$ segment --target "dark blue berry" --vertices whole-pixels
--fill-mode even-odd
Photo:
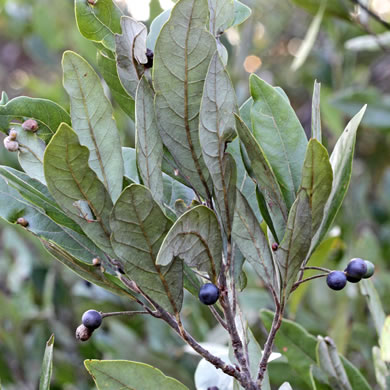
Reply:
[[[347,282],[347,278],[344,272],[340,271],[331,271],[333,272],[329,273],[326,280],[327,284],[331,289],[336,290],[340,290],[344,288]]]
[[[211,283],[205,283],[200,289],[199,294],[199,298],[202,303],[206,305],[212,305],[217,302],[220,293],[218,287]]]
[[[216,386],[211,386],[213,387],[208,387],[207,390],[218,390],[220,389]]]
[[[347,275],[347,281],[351,283],[357,283],[361,281],[361,278],[357,278]]]
[[[98,311],[94,310],[88,310],[83,314],[82,319],[82,324],[89,329],[93,329],[92,330],[96,329],[101,325],[102,321],[102,316]]]
[[[363,260],[359,258],[354,258],[349,262],[345,271],[348,274],[346,275],[355,279],[361,278],[366,274],[367,270],[367,265],[364,260]]]
[[[146,64],[144,64],[145,68],[149,68],[153,67],[153,63],[154,55],[153,51],[151,49],[147,49],[146,54],[147,60],[148,60]]]
[[[362,277],[365,279],[369,278],[373,275],[375,271],[375,267],[373,263],[369,261],[365,260],[365,262],[367,266],[367,270],[364,276]]]

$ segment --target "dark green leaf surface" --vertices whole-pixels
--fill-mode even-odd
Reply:
[[[163,196],[163,181],[162,172],[163,146],[160,134],[158,129],[154,112],[154,95],[153,90],[144,76],[139,83],[136,94],[136,153],[138,169],[144,185],[149,188],[154,198],[157,202],[161,203]]]
[[[343,365],[345,371],[348,377],[350,383],[353,390],[372,390],[372,388],[362,374],[361,371],[342,355],[340,355],[340,358]]]
[[[142,23],[135,20],[127,16],[123,16],[121,19],[122,34],[116,34],[115,38],[116,46],[116,54],[117,70],[119,78],[126,92],[135,99],[136,92],[138,83],[142,76],[144,71],[142,64],[147,63],[146,52],[146,41],[147,33],[146,26]]]
[[[11,100],[5,105],[0,107],[0,130],[4,133],[8,133],[10,122],[16,120],[20,122],[33,117],[38,123],[39,127],[36,134],[45,142],[48,143],[62,122],[66,123],[70,125],[71,121],[69,114],[59,105],[49,100],[21,96]]]
[[[87,146],[90,152],[88,163],[109,192],[114,203],[122,190],[123,170],[123,162],[119,135],[113,115],[112,107],[103,90],[99,77],[88,63],[81,57],[75,53],[68,51],[63,54],[64,85],[70,98],[71,106],[72,125],[79,138],[81,145]]]
[[[176,4],[167,23],[162,27],[155,49],[153,72],[153,80],[156,93],[155,106],[158,123],[163,142],[173,156],[182,175],[188,179],[194,189],[203,196],[210,198],[211,194],[209,173],[203,159],[199,139],[199,112],[204,82],[210,60],[216,49],[215,40],[205,27],[208,19],[208,11],[207,0],[182,0]]]
[[[356,134],[357,130],[365,111],[366,107],[365,105],[350,121],[337,142],[331,155],[330,160],[333,172],[333,180],[332,189],[324,209],[324,216],[321,224],[313,239],[311,253],[321,241],[329,229],[334,220],[346,194],[349,184],[351,178],[353,158],[356,139]]]
[[[104,361],[94,360],[86,360],[84,363],[86,368],[96,383],[98,390],[184,390],[188,390],[188,388],[173,378],[165,376],[161,371],[149,365],[136,362],[121,360],[108,360]]]
[[[182,275],[183,271],[182,262],[178,260],[173,261],[168,267],[162,267],[156,263],[157,254],[162,243],[172,224],[154,200],[150,191],[142,185],[132,184],[124,190],[115,205],[110,218],[110,225],[113,232],[111,238],[112,245],[116,254],[122,261],[124,270],[129,277],[136,282],[137,286],[159,304],[167,310],[174,313],[179,312],[182,304],[183,286]]]
[[[139,184],[140,182],[137,165],[136,158],[136,150],[133,148],[126,147],[122,147],[122,153],[124,161],[124,172],[125,176],[132,180],[134,182]]]
[[[97,64],[100,72],[109,87],[113,97],[118,104],[125,113],[133,120],[135,120],[135,103],[132,97],[128,95],[126,91],[123,87],[119,79],[115,60],[105,55],[102,51],[97,51]]]
[[[254,101],[251,111],[252,124],[254,136],[264,152],[279,182],[288,209],[290,208],[296,197],[300,185],[304,156],[308,142],[304,131],[293,109],[283,96],[270,85],[255,75],[251,75],[250,80],[251,95]]]
[[[46,344],[46,346],[43,360],[41,369],[41,373],[39,386],[39,390],[50,390],[50,385],[52,373],[53,363],[53,357],[54,337],[54,333],[49,339]]]
[[[257,184],[258,184],[263,195],[277,235],[277,239],[280,243],[283,237],[288,216],[288,212],[282,194],[281,190],[272,169],[263,151],[250,131],[244,123],[236,116],[236,128],[241,141],[245,147],[247,153],[251,164],[251,168],[256,178]]]
[[[302,174],[301,188],[305,190],[309,198],[309,202],[312,214],[312,237],[319,227],[323,219],[325,205],[329,197],[332,187],[333,173],[327,150],[322,146],[320,142],[315,139],[311,139],[308,145],[306,152]]]
[[[277,286],[277,282],[274,263],[267,239],[261,228],[257,219],[248,203],[241,193],[237,190],[237,202],[234,216],[233,233],[233,239],[243,255],[252,266],[259,277],[263,280],[265,284],[273,287],[278,294],[279,289]]]
[[[44,157],[44,166],[45,176],[49,191],[59,205],[68,216],[78,223],[89,238],[98,246],[108,254],[113,254],[110,242],[109,215],[112,208],[112,202],[109,195],[104,186],[99,180],[95,173],[88,165],[89,155],[88,149],[80,144],[76,134],[68,125],[62,124],[47,147]],[[88,221],[80,215],[79,211],[75,205],[76,201],[86,201],[96,220],[92,222]]]
[[[115,44],[114,33],[121,33],[120,22],[121,12],[113,0],[98,0],[95,5],[91,5],[85,0],[75,0],[75,12],[76,20],[80,33],[89,40],[103,44],[106,48],[112,51],[115,51]]]
[[[182,215],[175,223],[165,238],[157,257],[157,263],[163,265],[167,265],[177,258],[182,259],[188,266],[196,268],[201,271],[206,271],[215,283],[219,274],[221,263],[222,241],[218,221],[213,211],[205,206],[197,206]]]
[[[291,288],[295,281],[302,263],[305,259],[310,247],[311,240],[312,220],[309,199],[305,191],[301,190],[290,211],[287,224],[285,236],[280,244],[279,248],[275,253],[275,257],[280,270],[282,281],[282,286],[283,295],[287,297]]]
[[[238,111],[234,89],[229,76],[217,52],[215,52],[211,60],[208,72],[205,81],[199,117],[199,134],[203,157],[212,178],[215,198],[217,205],[227,236],[231,234],[236,192],[235,188],[236,184],[236,169],[234,159],[229,155],[225,154],[226,143],[235,136],[235,122],[234,113]]]

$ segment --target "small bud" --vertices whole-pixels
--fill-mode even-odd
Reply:
[[[91,336],[93,332],[93,331],[82,324],[77,327],[75,334],[77,340],[83,341],[87,341]]]
[[[277,250],[279,246],[278,245],[276,242],[272,244],[272,250],[275,251]]]
[[[22,128],[27,131],[29,131],[36,132],[38,129],[38,122],[36,120],[32,119],[28,119],[22,124]]]
[[[15,152],[19,150],[19,143],[13,140],[8,136],[6,137],[5,137],[3,142],[6,149],[11,152]]]
[[[93,258],[92,262],[93,266],[97,266],[96,267],[101,265],[101,262],[100,258],[96,257],[97,258]]]
[[[145,68],[152,68],[153,64],[154,53],[153,52],[151,49],[147,49],[146,54],[147,60],[148,60],[146,64],[144,64]]]
[[[16,223],[24,227],[27,227],[29,223],[28,222],[25,218],[21,217],[17,219]]]
[[[176,168],[174,171],[174,175],[177,176],[179,176],[179,169]]]
[[[11,141],[15,141],[17,137],[18,133],[13,129],[11,129],[9,133],[9,138]]]

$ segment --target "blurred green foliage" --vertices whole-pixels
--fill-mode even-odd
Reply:
[[[307,133],[310,129],[313,80],[321,82],[321,108],[324,138],[330,151],[347,120],[364,104],[368,103],[368,110],[359,131],[352,180],[345,203],[328,240],[323,245],[315,260],[315,265],[335,269],[343,269],[350,258],[359,256],[371,260],[377,266],[374,281],[386,313],[390,313],[390,71],[390,45],[372,50],[348,49],[346,43],[353,38],[385,32],[383,27],[363,13],[358,14],[350,1],[331,0],[322,20],[320,30],[305,62],[298,70],[292,71],[290,66],[319,5],[320,1],[287,1],[245,0],[253,11],[251,18],[244,24],[227,32],[222,38],[229,52],[229,66],[240,104],[248,97],[248,71],[253,71],[272,83],[284,88]],[[36,389],[46,340],[55,333],[54,364],[52,389],[93,389],[93,384],[82,363],[85,358],[128,359],[152,364],[194,389],[193,374],[199,359],[184,353],[183,346],[164,324],[152,318],[111,319],[85,344],[76,343],[74,332],[84,311],[91,308],[104,311],[131,310],[131,304],[83,281],[51,258],[36,240],[26,235],[21,227],[10,226],[0,222],[0,377],[4,390]],[[95,46],[79,34],[73,16],[73,0],[0,0],[0,90],[6,90],[10,98],[21,95],[49,98],[68,108],[69,103],[62,85],[60,62],[63,50],[71,49],[82,54],[93,66],[97,66]],[[356,286],[350,285],[344,291],[336,293],[326,288],[325,281],[320,279],[309,284],[292,298],[287,314],[314,335],[329,335],[334,339],[339,350],[361,370],[371,384],[375,384],[375,375],[372,359],[372,347],[378,343],[374,324],[363,297]],[[258,340],[264,342],[265,332],[259,318],[260,308],[272,308],[271,300],[256,277],[248,272],[248,284],[239,298]],[[191,297],[185,297],[184,312],[187,326],[199,341],[225,342],[208,312]],[[288,380],[295,389],[309,389],[287,365],[285,358],[270,364],[271,383],[279,385]],[[133,124],[118,106],[114,105],[119,128],[129,147],[134,143]],[[15,156],[0,148],[0,163],[19,167]],[[163,10],[157,0],[151,0],[150,21]]]

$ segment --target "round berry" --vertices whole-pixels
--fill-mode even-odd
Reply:
[[[199,298],[202,303],[206,305],[212,305],[217,302],[220,293],[218,287],[215,285],[211,283],[205,283],[200,289],[199,294]]]
[[[344,272],[340,271],[331,271],[333,272],[329,273],[326,280],[327,284],[331,289],[336,290],[340,290],[344,288],[347,282],[347,277]]]
[[[213,387],[208,387],[207,390],[218,390],[220,389],[216,386],[211,386]]]
[[[146,52],[146,56],[148,61],[146,62],[148,63],[144,64],[145,68],[152,68],[153,66],[153,64],[154,54],[152,50],[148,48]]]
[[[364,260],[363,260],[359,258],[354,258],[349,262],[345,271],[347,274],[349,276],[356,279],[358,278],[360,279],[364,276],[367,271],[367,265]]]
[[[276,242],[272,244],[272,249],[273,251],[277,251],[277,250],[279,246]]]
[[[93,330],[86,327],[82,324],[76,329],[75,335],[77,340],[83,341],[87,341],[91,336],[93,332]]]
[[[347,281],[351,283],[357,283],[361,281],[361,278],[357,278],[347,275]]]
[[[375,267],[373,263],[369,261],[365,260],[365,262],[367,266],[367,270],[363,277],[365,279],[369,278],[373,275],[375,271]]]
[[[94,310],[88,310],[83,314],[82,319],[82,324],[86,327],[93,330],[98,328],[101,325],[102,321],[102,316],[98,311]]]

